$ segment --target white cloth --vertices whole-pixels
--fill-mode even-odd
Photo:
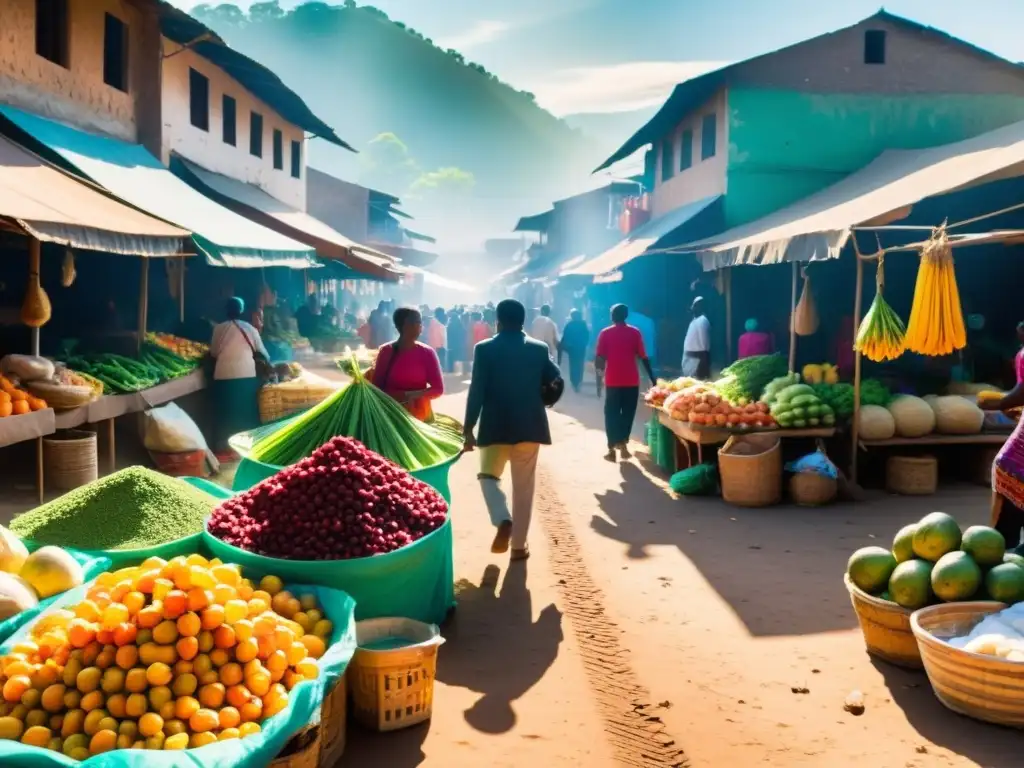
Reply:
[[[710,352],[710,322],[706,316],[701,315],[690,322],[684,342],[684,352]]]
[[[530,336],[546,344],[549,349],[549,354],[551,358],[557,360],[558,340],[558,329],[556,324],[550,317],[542,315],[538,315],[531,326]]]
[[[253,349],[270,359],[258,331],[250,324],[242,320],[222,322],[214,327],[209,353],[215,358],[214,380],[224,380],[256,377],[256,369],[253,354]],[[251,348],[248,342],[246,336],[253,343]]]
[[[526,548],[533,507],[535,488],[536,468],[540,445],[536,443],[519,443],[514,445],[491,445],[481,448],[481,466],[479,478],[485,502],[492,524],[496,527],[507,521],[512,520],[511,548],[516,549]],[[507,465],[511,465],[512,509],[510,514],[507,497],[501,487],[501,478]]]

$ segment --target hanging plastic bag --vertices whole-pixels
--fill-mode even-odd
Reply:
[[[815,334],[819,326],[819,318],[813,297],[810,278],[805,267],[801,272],[804,280],[801,296],[793,314],[793,326],[797,336],[809,336]]]

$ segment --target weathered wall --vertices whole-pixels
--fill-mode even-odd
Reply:
[[[750,221],[819,190],[867,164],[886,149],[929,147],[957,141],[1024,119],[1024,97],[997,94],[951,95],[912,94],[901,96],[862,94],[818,94],[779,90],[733,89],[729,93],[730,140],[727,175],[726,222],[729,227]]]
[[[364,187],[341,180],[313,168],[309,168],[307,178],[307,210],[309,214],[322,221],[356,242],[363,243],[368,242],[369,212],[369,190]]]
[[[0,100],[10,105],[83,128],[133,142],[137,141],[135,100],[132,94],[140,85],[137,80],[143,70],[133,65],[136,57],[153,54],[144,44],[142,16],[133,4],[116,0],[70,0],[69,5],[69,68],[65,68],[37,55],[35,49],[35,0],[0,0]],[[103,83],[104,13],[111,13],[129,25],[129,55],[131,59],[128,94]]]
[[[674,209],[704,198],[725,193],[727,181],[728,147],[731,140],[727,106],[728,100],[727,92],[723,90],[701,107],[695,110],[677,125],[672,135],[675,173],[666,183],[662,178],[661,156],[663,145],[658,144],[655,173],[656,183],[652,198],[652,217],[659,217]],[[704,116],[713,112],[716,116],[716,154],[706,160],[701,161],[702,121]],[[680,172],[681,133],[688,128],[693,131],[693,147],[692,166]]]
[[[207,169],[259,187],[277,199],[299,210],[306,210],[306,149],[303,130],[290,124],[224,72],[191,50],[186,50],[164,38],[163,91],[163,159],[166,164],[172,151]],[[191,67],[209,78],[209,131],[204,131],[191,125],[189,71]],[[224,94],[236,100],[236,146],[223,142],[222,106]],[[250,155],[250,115],[253,110],[263,116],[263,157]],[[291,177],[291,143],[294,139],[302,144],[302,170],[300,179]],[[275,128],[283,132],[283,169],[274,169],[272,137]]]

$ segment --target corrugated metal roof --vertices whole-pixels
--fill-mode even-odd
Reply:
[[[520,232],[543,232],[547,231],[553,211],[553,209],[543,213],[529,216],[525,216],[520,219],[513,231]]]

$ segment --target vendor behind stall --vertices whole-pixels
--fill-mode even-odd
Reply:
[[[1007,549],[1017,547],[1021,540],[1021,531],[1024,526],[1024,420],[1023,418],[997,455],[992,468],[993,499],[992,504],[992,525],[1005,537]],[[1000,400],[982,401],[981,408],[988,410],[1009,411],[1024,405],[1024,321],[1017,326],[1018,341],[1023,345],[1015,356],[1016,386]]]
[[[261,383],[257,376],[256,358],[260,357],[269,362],[269,356],[258,331],[250,324],[241,319],[245,309],[244,300],[233,296],[226,304],[226,321],[214,326],[209,353],[215,362],[211,394],[216,411],[218,428],[213,444],[215,451],[224,451],[231,436],[259,425],[258,394]]]
[[[759,324],[756,318],[748,318],[744,326],[745,331],[738,339],[738,350],[737,359],[743,359],[749,357],[767,355],[774,353],[774,340],[772,334],[759,330]]]
[[[373,369],[368,376],[371,382],[399,402],[415,417],[423,421],[429,421],[433,416],[431,401],[441,396],[444,390],[440,360],[432,348],[418,341],[422,328],[422,317],[416,309],[404,307],[395,310],[393,317],[394,326],[400,336],[397,340],[381,347]]]

